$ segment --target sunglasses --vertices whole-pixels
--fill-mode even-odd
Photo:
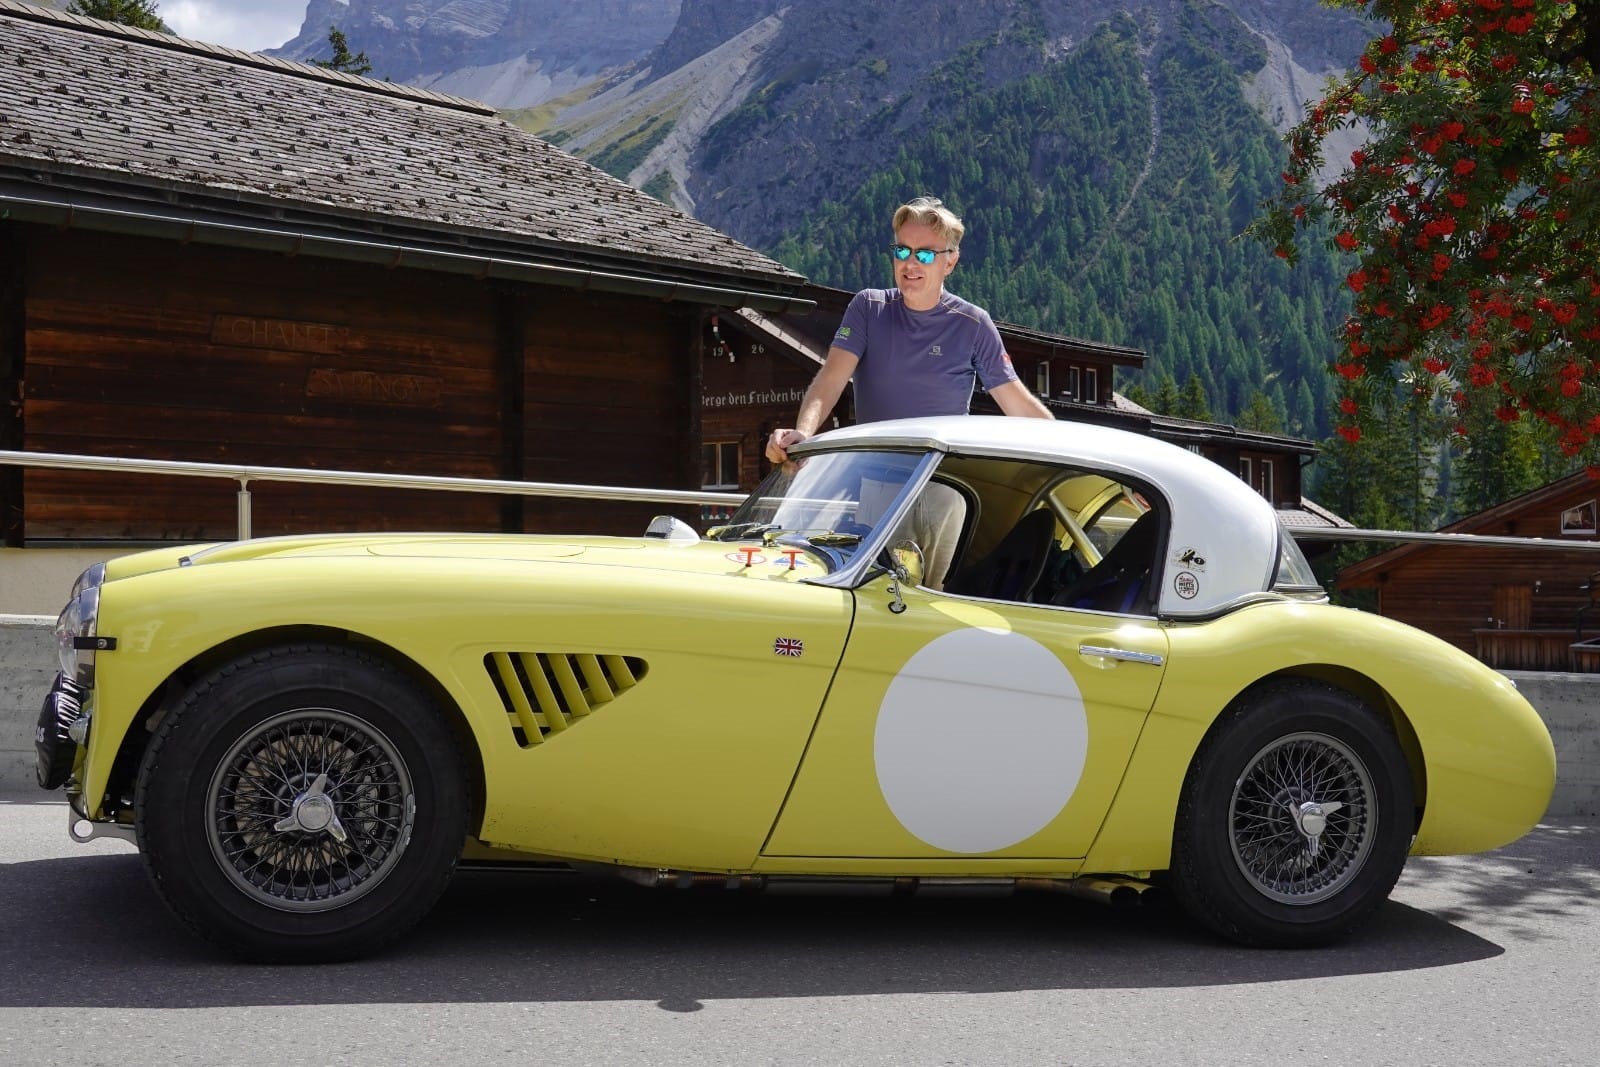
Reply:
[[[954,248],[939,249],[927,248],[914,249],[902,244],[891,244],[891,251],[894,258],[898,261],[905,261],[914,255],[918,262],[925,265],[932,264],[939,254],[953,253],[958,250]]]

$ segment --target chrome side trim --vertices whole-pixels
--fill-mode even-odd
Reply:
[[[1122,661],[1134,662],[1157,666],[1164,665],[1164,656],[1156,654],[1083,644],[1079,646],[1079,653],[1086,656],[1093,656]]]

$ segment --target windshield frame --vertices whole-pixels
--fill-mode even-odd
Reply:
[[[882,572],[887,569],[879,562],[901,522],[943,458],[943,451],[930,450],[924,452],[908,479],[871,533],[864,540],[860,549],[846,566],[834,573],[807,580],[813,584],[842,588],[853,588],[871,579],[875,572]],[[871,449],[842,449],[838,451],[913,452],[917,449],[876,447]]]
[[[885,570],[879,561],[899,523],[929,480],[944,454],[942,450],[930,449],[925,445],[890,445],[874,442],[870,445],[842,448],[807,448],[803,458],[854,453],[896,453],[920,455],[908,477],[871,532],[863,537],[859,547],[848,560],[843,560],[843,553],[824,551],[821,546],[805,544],[803,538],[793,538],[796,547],[805,547],[825,557],[836,568],[823,575],[800,579],[803,583],[851,589],[871,579],[872,572]],[[762,493],[759,485],[751,495],[751,500]],[[787,544],[791,539],[783,536],[782,541]]]

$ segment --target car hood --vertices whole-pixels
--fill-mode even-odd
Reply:
[[[593,536],[422,534],[342,534],[266,538],[159,549],[114,559],[107,564],[107,582],[165,569],[311,558],[343,557],[355,560],[449,559],[507,564],[556,562],[743,577],[803,579],[828,573],[822,555],[803,551],[793,554],[793,566],[785,546],[764,547],[753,543],[671,542],[662,539]]]

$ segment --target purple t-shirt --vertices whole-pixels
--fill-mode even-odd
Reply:
[[[865,289],[853,296],[831,344],[855,354],[860,360],[853,377],[857,421],[864,423],[890,419],[968,413],[976,377],[988,390],[1018,379],[995,326],[985,310],[945,291],[936,307],[925,312],[906,308],[899,289]]]

